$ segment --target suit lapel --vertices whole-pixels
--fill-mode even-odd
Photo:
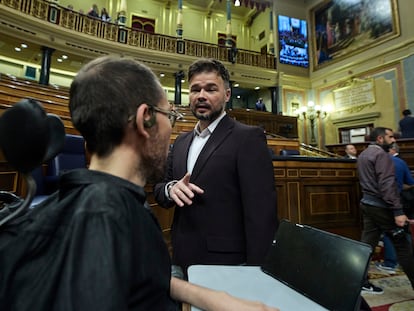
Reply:
[[[189,148],[194,137],[194,133],[193,131],[182,135],[184,135],[181,143],[176,145],[176,149],[174,153],[174,154],[179,155],[183,155],[185,156],[176,157],[174,166],[178,169],[174,170],[178,175],[182,177],[186,172],[187,174],[187,160],[188,156]]]
[[[226,138],[231,132],[234,126],[234,122],[226,115],[219,123],[212,134],[206,144],[201,151],[199,157],[198,157],[192,172],[191,179],[194,180],[199,175],[207,161],[218,147],[223,143]]]

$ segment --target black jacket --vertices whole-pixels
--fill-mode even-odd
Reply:
[[[61,179],[60,190],[27,214],[0,231],[0,310],[26,311],[69,310],[77,311],[104,310],[176,310],[175,304],[169,296],[171,271],[169,255],[156,219],[144,206],[145,194],[142,188],[114,176],[84,169],[65,173]]]

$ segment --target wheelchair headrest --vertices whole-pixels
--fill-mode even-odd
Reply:
[[[46,114],[42,106],[36,101],[32,99],[23,99],[12,107],[6,110],[0,118],[0,146],[7,161],[18,171],[22,173],[29,173],[36,167],[57,155],[63,147],[65,139],[65,131],[63,123],[58,116],[51,114]]]

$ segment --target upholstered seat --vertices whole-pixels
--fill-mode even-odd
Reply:
[[[41,202],[48,197],[48,195],[57,190],[60,175],[66,171],[73,169],[86,167],[86,156],[83,136],[66,134],[64,146],[60,153],[57,155],[46,164],[46,172],[42,171],[44,167],[40,166],[33,171],[32,175],[36,182],[37,190],[34,198],[31,204],[32,207]]]
[[[48,197],[48,193],[46,191],[47,186],[46,185],[46,181],[45,176],[43,170],[43,166],[40,166],[36,168],[30,173],[35,181],[36,185],[36,192],[30,205],[30,207],[34,207],[36,205],[40,203]]]
[[[62,173],[66,171],[78,168],[86,168],[86,161],[85,144],[83,136],[76,135],[66,134],[65,141],[63,149],[51,162],[48,166],[48,176],[58,176]]]

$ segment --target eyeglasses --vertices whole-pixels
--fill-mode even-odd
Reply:
[[[179,120],[183,118],[183,115],[180,113],[174,110],[164,110],[159,108],[155,106],[149,106],[155,111],[161,113],[167,116],[173,128],[177,120]]]
[[[164,110],[155,106],[149,105],[148,105],[150,109],[163,114],[167,116],[169,120],[172,127],[174,127],[175,124],[177,120],[179,120],[183,118],[183,114],[180,113],[174,110]],[[135,119],[135,115],[133,115],[128,118],[128,122],[130,122]]]

